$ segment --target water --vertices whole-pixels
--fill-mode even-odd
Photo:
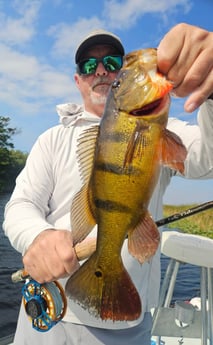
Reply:
[[[0,337],[8,335],[15,331],[19,308],[21,301],[21,289],[24,283],[17,283],[15,284],[11,282],[11,274],[22,267],[22,263],[21,254],[14,250],[5,236],[1,228],[3,217],[4,207],[10,196],[7,194],[0,194]],[[177,279],[174,293],[173,300],[189,300],[194,297],[200,295],[199,285],[200,275],[200,271],[198,267],[186,264],[183,264],[180,268]],[[162,276],[163,276],[168,263],[168,259],[162,255]]]
[[[11,274],[15,271],[22,267],[22,262],[20,253],[13,249],[8,240],[6,236],[4,236],[1,225],[3,220],[4,207],[6,203],[9,198],[9,194],[0,194],[0,312],[0,338],[14,332],[20,304],[21,300],[21,290],[22,284],[13,284],[11,280]]]

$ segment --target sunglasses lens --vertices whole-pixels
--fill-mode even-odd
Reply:
[[[112,72],[120,70],[123,64],[123,60],[122,56],[113,56],[109,55],[108,56],[104,56],[104,57],[99,59],[95,58],[90,58],[86,60],[84,60],[78,63],[78,71],[80,74],[87,75],[93,74],[95,73],[99,62],[102,62],[104,66],[104,67],[107,71]]]
[[[103,63],[106,70],[110,72],[117,71],[121,69],[123,62],[122,56],[105,56],[103,59]]]
[[[80,74],[88,75],[91,74],[95,73],[97,66],[98,63],[96,58],[91,58],[87,60],[85,60],[83,61],[78,64]]]

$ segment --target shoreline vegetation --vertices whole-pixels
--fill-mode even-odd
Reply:
[[[213,239],[213,209],[209,209],[200,212],[196,214],[190,216],[174,222],[167,225],[167,228],[172,229],[177,228],[182,232],[195,235],[199,235],[207,237]],[[164,205],[163,210],[163,217],[167,217],[176,213],[179,213],[183,211],[194,207],[198,205],[199,204],[192,204],[190,205]]]

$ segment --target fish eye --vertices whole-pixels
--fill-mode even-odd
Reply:
[[[118,88],[120,87],[120,81],[116,79],[116,81],[115,79],[113,83],[112,84],[112,88],[115,88],[113,89]]]

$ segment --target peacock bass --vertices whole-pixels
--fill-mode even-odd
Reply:
[[[89,258],[68,280],[66,286],[66,294],[83,308],[88,310],[93,316],[105,320],[110,319],[114,321],[131,320],[137,319],[141,315],[142,303],[138,293],[122,262],[121,251],[124,240],[128,237],[128,249],[130,254],[138,260],[141,264],[152,257],[158,248],[160,237],[157,227],[147,209],[153,192],[158,180],[161,164],[167,165],[183,174],[186,150],[181,141],[176,135],[166,129],[170,102],[169,92],[173,85],[157,72],[157,58],[156,49],[150,48],[129,53],[125,58],[124,65],[111,87],[102,119],[100,125],[85,131],[79,138],[78,153],[80,170],[84,183],[82,188],[75,197],[71,209],[74,244],[81,242],[89,233],[96,223],[98,225],[97,246],[95,251]]]

